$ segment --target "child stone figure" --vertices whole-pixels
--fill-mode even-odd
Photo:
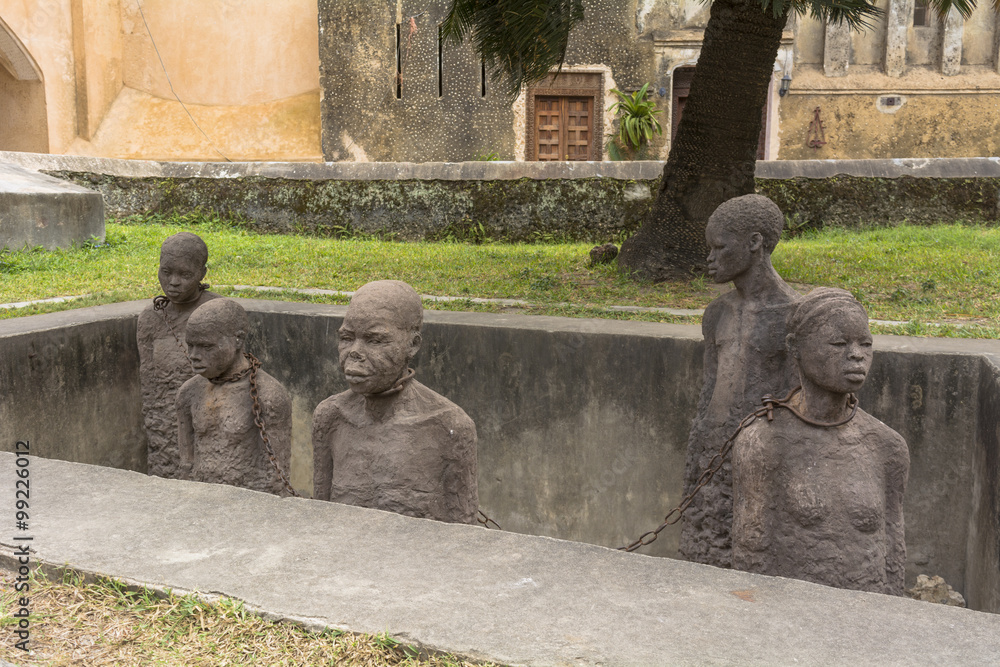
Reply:
[[[270,375],[259,369],[259,362],[243,350],[249,326],[246,311],[231,299],[216,299],[198,308],[190,317],[186,333],[188,353],[196,375],[185,382],[178,393],[176,410],[181,464],[191,480],[232,485],[254,490],[286,495],[292,493],[287,481],[290,462],[291,440],[291,399],[286,389]],[[256,422],[262,418],[266,440]]]
[[[903,499],[909,470],[909,454],[905,441],[898,433],[857,407],[856,393],[863,385],[872,363],[872,340],[864,307],[849,293],[841,289],[818,288],[801,300],[788,321],[788,347],[799,372],[801,386],[788,398],[788,408],[775,407],[772,420],[760,418],[740,433],[733,444],[733,567],[740,570],[799,579],[849,589],[903,595],[906,554],[904,534]]]
[[[422,305],[419,297],[409,284],[398,281],[378,281],[364,285],[353,295],[339,333],[339,362],[351,389],[320,402],[313,416],[314,498],[391,511],[406,515],[460,523],[475,523],[478,506],[477,481],[477,439],[475,425],[460,407],[413,379],[414,371],[408,366],[421,344]]]
[[[783,226],[783,215],[776,205],[764,196],[752,194],[731,199],[719,206],[707,222],[706,237],[709,248],[708,269],[716,284],[732,281],[736,289],[715,299],[707,308],[703,317],[704,357],[704,381],[696,416],[689,437],[684,483],[685,496],[695,488],[697,481],[743,417],[760,406],[764,394],[783,394],[794,384],[795,371],[787,356],[785,344],[785,321],[799,295],[783,281],[772,266],[770,256],[778,242]],[[723,567],[731,566],[732,481],[729,461],[696,496],[683,516],[679,553],[688,560]]]
[[[167,238],[161,246],[158,280],[165,295],[158,297],[139,315],[137,329],[143,414],[148,443],[148,474],[175,479],[180,476],[177,443],[176,401],[177,391],[184,382],[195,374],[187,357],[184,342],[185,330],[189,316],[199,306],[219,296],[208,291],[202,281],[206,273],[208,250],[203,240],[193,233],[183,232]]]

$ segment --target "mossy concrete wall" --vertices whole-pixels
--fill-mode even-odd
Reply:
[[[508,530],[617,547],[659,524],[663,515],[680,501],[687,435],[700,391],[702,347],[698,326],[429,311],[425,314],[424,343],[414,365],[420,380],[462,406],[478,426],[481,508]],[[940,340],[878,336],[872,372],[860,398],[862,407],[904,435],[912,461],[905,503],[908,583],[919,573],[939,574],[967,596],[973,608],[1000,612],[1000,448],[1000,345],[995,341]],[[140,470],[145,466],[134,322],[144,303],[131,303],[0,321],[0,449],[11,451],[17,439],[30,439],[33,453],[45,457]],[[322,399],[346,388],[333,351],[344,307],[243,300],[252,320],[248,346],[290,391],[293,405],[292,483],[307,495],[311,490],[311,412]],[[678,531],[669,528],[644,553],[676,556]]]
[[[658,191],[662,162],[604,162],[324,163],[167,163],[0,152],[0,160],[53,175],[102,192],[108,218],[139,214],[184,214],[197,210],[235,218],[260,231],[336,235],[354,232],[388,235],[404,240],[474,237],[521,241],[552,237],[597,242],[619,239],[639,229]],[[962,221],[994,224],[1000,216],[1000,158],[923,160],[763,161],[757,163],[757,191],[772,197],[785,214],[790,228],[858,227]]]

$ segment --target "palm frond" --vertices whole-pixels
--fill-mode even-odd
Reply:
[[[515,98],[523,87],[541,80],[553,69],[561,66],[564,61],[570,30],[584,19],[583,0],[454,0],[442,27],[442,37],[452,42],[470,41],[490,71],[491,80],[511,99]]]
[[[964,19],[969,19],[976,6],[976,0],[929,0],[928,5],[934,8],[942,19],[953,7],[961,14]],[[995,11],[1000,11],[1000,0],[993,0],[993,7]]]
[[[760,0],[763,11],[772,11],[774,17],[786,12],[794,12],[801,15],[808,14],[814,18],[825,22],[846,23],[850,29],[858,31],[871,29],[875,27],[873,20],[885,13],[877,5],[874,0]],[[975,0],[932,0],[947,2],[967,2]]]

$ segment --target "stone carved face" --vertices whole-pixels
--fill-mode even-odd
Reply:
[[[387,391],[401,378],[419,347],[420,335],[408,329],[399,327],[385,310],[372,311],[349,308],[339,332],[338,346],[340,366],[352,390],[363,395],[372,395]]]
[[[210,380],[228,374],[242,357],[243,342],[240,337],[223,333],[209,323],[193,322],[187,326],[185,337],[192,366],[196,373]]]
[[[752,267],[755,259],[754,254],[762,246],[762,238],[759,233],[741,234],[727,227],[722,217],[713,215],[709,220],[706,230],[706,240],[709,247],[708,264],[708,273],[716,283],[726,283],[742,275]]]
[[[861,308],[845,306],[833,309],[827,313],[826,321],[796,341],[793,349],[803,380],[808,380],[822,388],[832,392],[845,394],[859,391],[864,384],[872,362],[872,336],[869,329],[867,316]]]
[[[161,252],[158,276],[161,288],[170,301],[174,303],[186,303],[197,299],[200,291],[198,286],[206,273],[206,267],[191,256],[174,250],[165,249]]]

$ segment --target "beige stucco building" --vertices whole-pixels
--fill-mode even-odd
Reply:
[[[661,108],[665,135],[655,151],[665,157],[677,116],[681,112],[709,10],[700,0],[586,0],[588,20],[571,38],[567,69],[575,78],[561,92],[592,100],[588,115],[573,111],[579,147],[542,146],[538,137],[539,115],[562,93],[527,90],[513,106],[493,99],[468,47],[438,46],[437,25],[451,3],[446,0],[23,0],[0,0],[0,149],[142,159],[243,160],[466,160],[491,152],[503,159],[526,160],[572,152],[577,159],[606,159],[602,138],[611,130],[611,87],[635,89],[648,81]],[[866,32],[856,33],[806,17],[789,21],[776,61],[759,153],[765,159],[1000,156],[1000,35],[997,15],[985,0],[967,21],[954,12],[942,20],[918,0],[879,0],[884,13]],[[435,140],[435,133],[456,132],[456,140]],[[786,95],[780,95],[782,77],[789,81]]]
[[[220,160],[220,153],[234,160],[319,160],[319,93],[316,0],[15,0],[0,0],[0,120],[0,149],[126,158]]]

